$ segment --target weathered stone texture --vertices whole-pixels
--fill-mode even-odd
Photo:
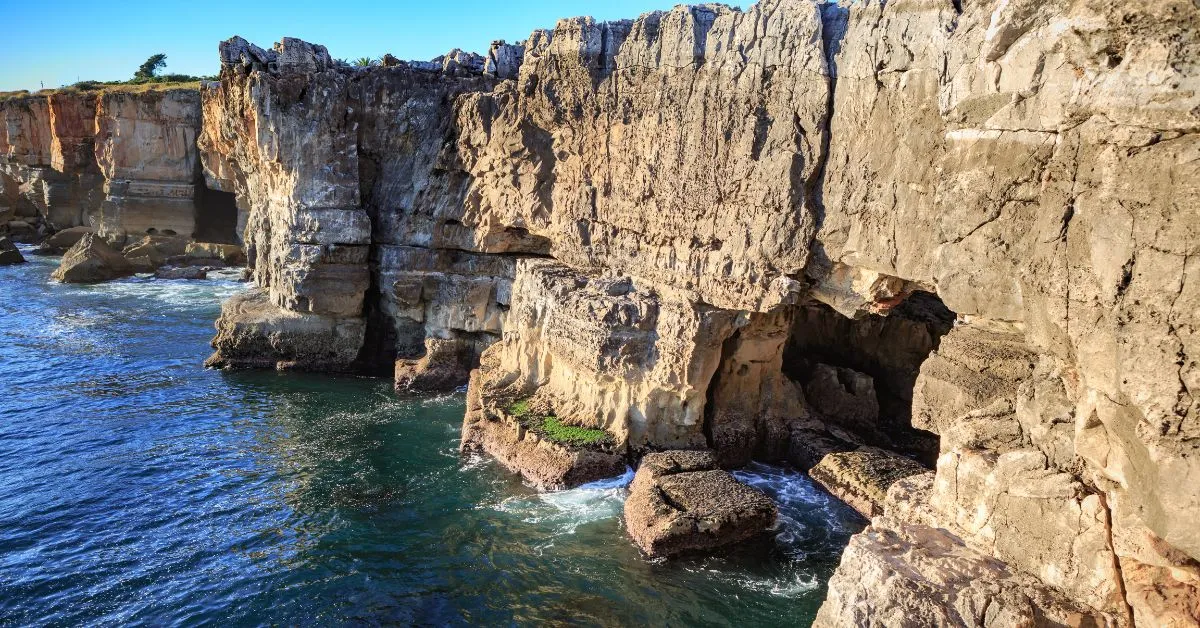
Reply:
[[[715,456],[705,451],[668,451],[644,456],[630,488],[630,494],[624,506],[626,528],[636,544],[649,557],[663,557],[688,552],[709,550],[761,536],[774,524],[777,514],[776,505],[759,490],[739,483],[729,472],[717,469]]]
[[[188,237],[193,232],[197,209],[194,202],[199,163],[196,140],[200,127],[199,93],[193,88],[155,88],[140,90],[116,88],[94,92],[70,90],[50,91],[0,102],[0,116],[5,121],[0,131],[0,176],[5,186],[3,202],[19,207],[30,206],[49,232],[83,226],[95,228],[111,240],[148,233],[168,233]]]
[[[525,437],[502,411],[514,398],[533,398],[578,425],[607,429],[623,454],[662,448],[713,448],[720,464],[787,458],[805,467],[848,460],[864,445],[900,450],[938,467],[926,490],[855,540],[833,584],[822,622],[1010,625],[1026,621],[1188,624],[1200,578],[1200,444],[1196,320],[1200,305],[1200,142],[1200,10],[1190,0],[890,0],[818,5],[807,0],[765,0],[743,12],[717,6],[681,7],[620,23],[575,18],[531,35],[521,48],[496,43],[485,58],[459,51],[430,62],[357,70],[333,62],[323,48],[288,39],[269,52],[237,39],[222,44],[222,81],[204,88],[203,161],[209,188],[236,192],[249,209],[246,242],[262,292],[222,315],[217,362],[345,369],[368,354],[395,360],[398,386],[412,391],[451,385],[476,364],[463,438],[549,486],[582,463]],[[863,489],[865,509],[877,514],[884,482]],[[883,609],[876,619],[854,614],[858,605]]]

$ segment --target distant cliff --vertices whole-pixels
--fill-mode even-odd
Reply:
[[[119,86],[93,90],[68,89],[13,96],[0,101],[0,183],[4,184],[0,204],[0,228],[12,220],[37,223],[44,234],[74,227],[92,227],[114,241],[150,233],[228,241],[235,238],[236,217],[211,208],[216,204],[203,187],[196,141],[200,131],[200,95],[195,85],[139,87]]]

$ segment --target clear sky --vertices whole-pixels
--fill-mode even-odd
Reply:
[[[492,39],[523,40],[536,28],[551,28],[558,18],[587,14],[602,20],[629,18],[650,10],[669,9],[680,0],[481,0],[372,2],[364,0],[289,0],[281,2],[214,0],[131,0],[104,2],[96,0],[0,0],[5,26],[0,45],[0,91],[56,87],[82,80],[127,80],[147,57],[160,52],[167,55],[166,73],[207,75],[218,73],[217,43],[236,34],[266,49],[285,35],[325,45],[336,58],[378,57],[388,52],[402,59],[429,59],[456,47],[484,54]],[[744,8],[750,2],[726,2]]]

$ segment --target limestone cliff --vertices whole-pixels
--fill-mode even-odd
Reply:
[[[57,90],[0,100],[0,178],[4,193],[0,200],[0,224],[17,218],[20,222],[44,223],[44,231],[58,231],[80,226],[93,228],[117,244],[149,234],[175,235],[222,241],[233,241],[236,218],[220,215],[224,210],[201,185],[197,138],[200,128],[200,102],[198,89],[186,87],[138,89],[115,87],[97,91]]]
[[[623,456],[670,448],[709,448],[723,466],[786,459],[806,469],[835,454],[814,476],[829,476],[853,460],[907,461],[904,472],[829,479],[853,487],[857,508],[880,515],[849,549],[817,622],[824,625],[1011,625],[1020,621],[1191,626],[1200,621],[1200,435],[1196,336],[1200,267],[1198,36],[1200,10],[1189,0],[873,0],[823,5],[806,0],[764,0],[745,11],[707,4],[612,23],[570,18],[516,46],[497,42],[485,58],[458,52],[431,62],[351,69],[317,46],[288,38],[268,51],[236,38],[221,44],[221,81],[203,86],[200,147],[207,188],[235,193],[246,214],[245,238],[259,288],[225,304],[212,364],[394,372],[402,390],[448,389],[471,380],[463,445],[539,466],[530,479],[585,457],[552,449],[518,415],[529,404],[570,424],[603,430]],[[14,155],[48,153],[31,137]],[[934,468],[914,474],[914,459]]]

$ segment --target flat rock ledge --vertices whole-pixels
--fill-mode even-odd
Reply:
[[[621,475],[626,471],[627,463],[624,455],[598,448],[568,446],[543,438],[498,407],[490,404],[485,408],[479,397],[478,370],[471,373],[461,448],[463,452],[482,451],[492,456],[508,469],[521,475],[525,481],[540,490],[564,490],[594,481]]]
[[[706,451],[669,451],[649,454],[643,458],[632,484],[624,509],[627,530],[635,544],[650,558],[666,557],[692,551],[706,551],[747,540],[763,534],[775,524],[778,509],[769,497],[760,491],[740,483],[729,472],[718,469],[715,455]]]
[[[349,370],[357,356],[365,333],[365,321],[358,317],[341,318],[290,311],[276,306],[265,289],[255,288],[232,296],[224,304],[216,325],[218,333],[212,343],[215,352],[204,364],[211,368],[273,368],[277,370],[304,370],[338,372]]]
[[[889,487],[898,480],[930,471],[919,463],[896,453],[872,447],[861,447],[855,451],[835,452],[825,455],[818,464],[809,471],[811,477],[837,498],[849,505],[865,517],[870,518],[882,514]]]

